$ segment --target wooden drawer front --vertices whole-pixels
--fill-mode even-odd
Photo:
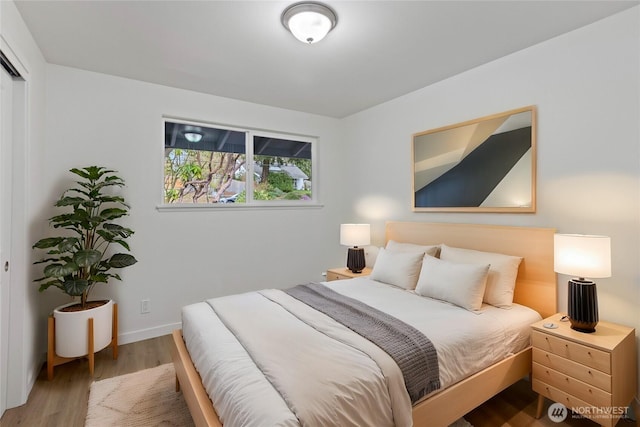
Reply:
[[[610,393],[611,391],[611,376],[605,373],[600,371],[564,358],[549,352],[544,351],[538,348],[533,348],[533,361],[540,364],[551,368],[557,371],[562,372],[570,376]]]
[[[550,399],[555,402],[561,403],[570,409],[575,408],[580,408],[591,407],[593,405],[551,385],[534,378],[532,382],[532,387],[534,391]],[[592,418],[596,423],[606,426],[613,426],[618,419],[604,418],[596,416],[590,417],[590,413],[585,413],[581,410],[580,414],[588,418]],[[603,412],[607,410],[606,406],[604,407],[601,406]],[[594,413],[598,413],[595,410]]]
[[[533,346],[554,354],[561,356],[572,361],[592,367],[608,374],[611,374],[611,364],[610,353],[575,343],[571,341],[539,332],[534,330],[532,334],[532,340]]]
[[[607,406],[611,406],[612,400],[611,394],[600,389],[569,376],[537,363],[533,363],[533,377],[547,384],[555,387],[571,395],[583,400],[593,406],[602,407]]]
[[[346,278],[348,278],[337,273],[331,272],[327,272],[326,278],[327,276],[327,281],[331,281],[344,279]]]

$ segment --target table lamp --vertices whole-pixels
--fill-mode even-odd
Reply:
[[[602,278],[611,277],[611,271],[610,238],[606,236],[570,234],[554,234],[554,269],[557,273],[575,276],[577,277],[568,281],[568,316],[572,329],[582,332],[589,333],[595,332],[595,327],[598,322],[598,310],[596,284],[592,281],[584,278]]]
[[[340,229],[340,245],[353,246],[348,249],[347,260],[347,268],[354,273],[360,273],[366,265],[365,258],[364,249],[357,246],[361,246],[370,244],[370,224],[341,224]]]

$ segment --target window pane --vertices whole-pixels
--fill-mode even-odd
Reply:
[[[255,136],[253,140],[254,162],[254,170],[253,181],[254,191],[253,196],[254,200],[284,200],[303,201],[312,200],[312,143],[292,140],[260,136]]]
[[[240,195],[245,193],[245,159],[245,132],[165,121],[165,153],[164,198],[165,203],[241,203]]]

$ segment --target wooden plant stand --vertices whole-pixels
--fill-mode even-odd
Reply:
[[[54,367],[63,364],[85,357],[87,357],[89,362],[89,372],[92,377],[94,373],[94,362],[95,358],[94,345],[94,339],[93,318],[88,318],[88,352],[86,356],[74,357],[70,358],[58,356],[55,352],[55,318],[51,314],[48,318],[48,340],[47,363],[47,380],[52,381],[54,374]],[[116,360],[118,356],[118,325],[117,304],[113,303],[112,330],[112,339],[108,347],[112,348],[113,359]]]

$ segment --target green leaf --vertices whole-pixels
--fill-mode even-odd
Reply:
[[[90,174],[84,170],[76,168],[73,168],[69,171],[81,177],[86,179],[90,179]]]
[[[42,283],[39,288],[39,292],[42,292],[52,286],[59,287],[57,288],[63,289],[62,282],[57,280],[53,280],[55,281],[45,282],[47,283]]]
[[[92,181],[96,181],[100,179],[103,175],[115,172],[117,172],[113,170],[109,170],[103,167],[95,166],[90,166],[80,169],[74,168],[69,171],[88,180]]]
[[[110,275],[101,273],[99,274],[91,275],[89,279],[93,282],[103,283],[107,283]]]
[[[112,243],[115,243],[120,245],[124,248],[128,250],[130,250],[130,248],[127,242],[121,239],[116,239],[118,240],[112,240]]]
[[[117,196],[101,196],[96,199],[103,203],[118,203],[127,206],[123,197]]]
[[[81,267],[90,267],[93,265],[98,263],[102,258],[102,253],[97,250],[90,249],[88,250],[83,250],[79,251],[74,254],[73,259],[76,264]]]
[[[109,220],[118,218],[124,216],[128,214],[127,210],[122,209],[118,208],[108,208],[100,212],[100,217],[104,219],[105,220]]]
[[[64,277],[70,275],[80,269],[76,263],[71,263],[61,264],[55,263],[49,265],[44,268],[44,275],[51,278]]]
[[[47,258],[36,261],[32,264],[40,264],[55,261],[60,261],[60,259],[58,258]]]
[[[82,279],[74,279],[70,280],[64,281],[62,285],[66,293],[72,296],[78,296],[82,295],[84,291],[88,288],[90,284],[88,280]]]
[[[89,197],[93,197],[91,195],[91,191],[95,186],[96,185],[92,182],[81,182],[77,181],[76,183],[82,187],[90,191],[88,192]]]
[[[72,188],[67,190],[66,189],[65,193],[75,192],[81,194],[82,194],[88,197],[89,195],[89,193],[80,189],[74,188]]]
[[[56,248],[57,249],[52,249],[48,251],[47,250],[47,254],[52,255],[59,255],[63,253],[60,251]]]
[[[105,223],[102,227],[112,233],[119,235],[121,237],[126,238],[135,233],[134,232],[134,231],[128,228],[123,227],[117,224],[109,223]]]
[[[94,166],[88,166],[90,167],[85,167],[84,170],[88,172],[90,181],[91,180],[97,180],[104,174],[112,171],[105,171],[104,167]]]
[[[100,202],[95,200],[87,200],[82,203],[82,206],[88,210],[93,209],[100,206]]]
[[[106,181],[95,183],[92,185],[82,185],[86,188],[91,190],[91,194],[93,198],[98,198],[103,188],[108,187],[114,186],[118,186],[122,187],[125,185],[123,180],[111,180],[110,181]]]
[[[58,246],[59,251],[63,253],[68,252],[72,249],[77,245],[78,245],[79,241],[77,238],[73,237],[68,237],[70,238],[65,238]]]
[[[71,197],[67,196],[62,198],[58,200],[55,204],[56,207],[71,206],[79,205],[86,201],[84,198],[78,197]]]
[[[110,258],[108,262],[110,267],[117,268],[122,268],[127,267],[133,265],[137,262],[136,258],[129,254],[116,253]]]
[[[101,216],[92,216],[87,218],[87,224],[90,224],[90,228],[93,229],[97,228],[104,220]]]
[[[114,234],[108,231],[104,230],[97,230],[96,233],[100,236],[106,241],[108,242],[112,242],[116,237],[116,234]]]
[[[50,238],[45,238],[38,241],[33,245],[33,248],[43,249],[55,247],[61,243],[64,239],[63,237],[54,237]]]
[[[52,224],[53,224],[54,228],[79,226],[88,216],[87,212],[83,209],[79,207],[75,209],[73,213],[67,213],[55,216],[49,219]]]

